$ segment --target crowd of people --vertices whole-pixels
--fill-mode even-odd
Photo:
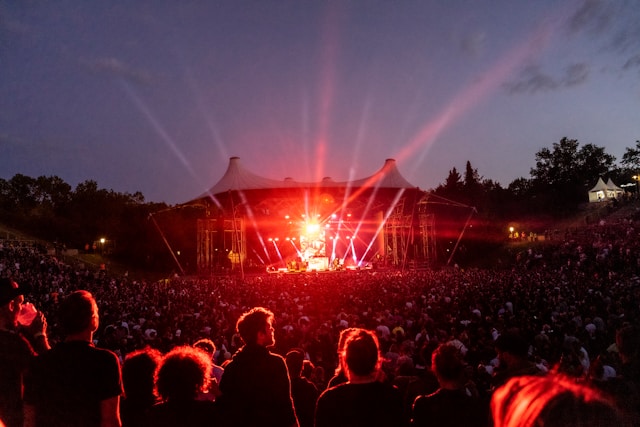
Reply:
[[[276,274],[245,276],[177,277],[155,282],[93,271],[48,254],[39,245],[4,241],[0,247],[0,276],[39,310],[38,317],[27,327],[18,328],[28,339],[28,348],[2,331],[16,329],[7,320],[0,324],[0,377],[8,378],[7,362],[18,367],[16,372],[26,372],[24,406],[21,393],[3,386],[2,393],[19,399],[2,398],[0,418],[8,427],[37,420],[37,408],[44,387],[34,380],[39,368],[26,366],[32,354],[39,361],[69,341],[69,325],[64,304],[70,296],[86,291],[99,310],[99,322],[83,324],[82,340],[113,355],[123,372],[124,390],[110,386],[104,402],[119,394],[123,425],[140,425],[152,418],[156,426],[171,419],[170,413],[189,413],[195,418],[227,420],[230,425],[256,425],[257,420],[241,421],[248,414],[257,415],[263,424],[275,410],[281,415],[273,425],[339,425],[337,419],[374,420],[379,425],[521,425],[495,418],[510,413],[505,402],[529,387],[524,383],[514,384],[514,379],[552,377],[566,395],[581,401],[583,406],[612,399],[626,421],[634,422],[640,411],[640,219],[634,215],[614,221],[591,224],[563,239],[520,246],[511,266],[493,270],[456,268],[433,270]],[[263,386],[247,389],[246,384],[275,383],[289,376],[283,387],[291,390],[291,409],[280,398],[284,392]],[[139,398],[146,405],[166,405],[131,417],[136,385],[145,384]],[[9,319],[18,307],[16,291],[8,292],[1,302],[3,319]],[[264,314],[250,332],[242,330],[240,319],[255,312]],[[142,368],[127,374],[127,364],[136,359],[156,377],[142,376]],[[368,414],[347,411],[345,401],[353,402],[350,408],[368,407]],[[299,398],[293,390],[306,389],[306,399]],[[176,377],[191,382],[176,386]],[[7,407],[22,409],[15,417]],[[589,387],[590,394],[575,387]],[[318,392],[309,392],[308,383]],[[353,356],[349,367],[349,347]],[[209,355],[203,363],[201,353]]]

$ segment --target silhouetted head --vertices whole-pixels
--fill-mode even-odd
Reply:
[[[193,347],[197,348],[203,351],[209,355],[211,357],[213,357],[215,353],[216,349],[216,347],[213,341],[207,338],[203,338],[196,341],[193,345]]]
[[[237,322],[236,328],[241,337],[246,344],[257,344],[267,346],[274,345],[274,340],[273,333],[274,331],[272,326],[274,318],[274,314],[268,309],[261,307],[255,307],[241,316]]]
[[[544,376],[522,376],[513,378],[494,392],[491,403],[494,427],[620,427],[625,425],[621,414],[614,404],[598,391],[572,379],[555,375]]]
[[[59,312],[59,317],[60,325],[66,334],[76,334],[89,330],[94,331],[97,329],[99,322],[98,308],[96,302],[91,293],[85,290],[78,290],[65,297],[60,305]]]
[[[293,349],[287,353],[285,358],[289,373],[292,379],[300,376],[302,371],[304,360],[304,354],[301,350],[297,349]]]
[[[347,369],[348,375],[366,376],[376,372],[379,366],[379,345],[376,335],[372,332],[362,329],[357,329],[351,333],[345,343],[344,358]]]
[[[465,370],[465,364],[462,358],[459,350],[454,345],[442,344],[432,353],[432,369],[439,380],[456,381],[461,379]]]
[[[159,395],[163,400],[192,400],[196,398],[197,394],[205,389],[209,382],[212,363],[209,357],[201,350],[188,346],[180,346],[175,348],[165,355],[160,364],[156,372],[156,388]]]
[[[154,374],[162,358],[161,351],[148,347],[130,353],[126,356],[122,366],[122,379],[125,395],[127,399],[138,400],[153,400],[154,396]]]

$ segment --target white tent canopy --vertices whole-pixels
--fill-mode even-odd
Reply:
[[[323,178],[321,182],[304,182],[296,181],[291,178],[286,178],[282,180],[270,179],[256,174],[245,168],[240,161],[240,157],[231,157],[226,171],[222,178],[209,190],[195,199],[211,198],[216,195],[230,191],[237,191],[267,189],[277,189],[311,187],[325,188],[336,187],[353,187],[402,188],[417,188],[405,179],[398,170],[395,159],[386,159],[384,165],[372,175],[365,178],[347,182],[337,182],[328,177]]]
[[[593,188],[589,190],[588,194],[589,198],[589,202],[599,202],[617,199],[624,194],[624,190],[612,182],[611,178],[609,178],[606,184],[600,176],[596,184]]]

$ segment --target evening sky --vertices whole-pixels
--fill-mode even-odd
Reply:
[[[0,177],[7,179],[18,173],[34,177],[57,175],[73,186],[88,179],[116,192],[142,192],[148,201],[182,203],[203,193],[223,175],[230,156],[239,156],[245,168],[271,179],[319,180],[327,176],[340,181],[372,175],[389,158],[396,159],[401,173],[414,185],[427,190],[443,182],[453,166],[462,172],[468,159],[481,175],[507,185],[516,178],[528,177],[537,151],[565,137],[605,147],[617,159],[640,138],[640,3],[634,0],[493,1],[363,0],[70,1],[0,0]]]

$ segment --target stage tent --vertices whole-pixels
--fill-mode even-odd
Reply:
[[[437,261],[436,237],[456,242],[456,246],[445,254],[449,264],[475,208],[434,195],[415,186],[402,176],[394,159],[386,159],[382,167],[370,176],[349,181],[335,181],[328,176],[317,182],[301,182],[289,177],[279,180],[261,176],[244,167],[239,157],[231,157],[223,175],[208,191],[186,202],[150,215],[180,271],[205,275],[236,271],[242,274],[249,271],[324,271],[369,268],[418,268],[431,266]],[[442,222],[442,235],[436,232],[435,222]]]

